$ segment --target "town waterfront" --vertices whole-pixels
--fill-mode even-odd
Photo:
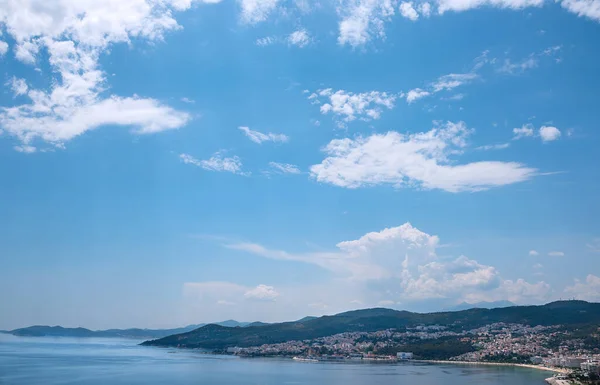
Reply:
[[[500,366],[470,366],[416,362],[382,363],[366,363],[349,361],[337,363],[300,362],[285,358],[243,358],[232,356],[207,354],[194,350],[148,347],[138,346],[139,341],[124,339],[21,337],[0,334],[0,385],[38,385],[79,384],[88,385],[113,384],[118,385],[125,384],[216,385],[220,384],[265,385],[297,384],[324,385],[389,385],[393,384],[428,385],[455,385],[476,384],[497,385],[509,383],[513,385],[542,385],[549,373],[535,369]]]

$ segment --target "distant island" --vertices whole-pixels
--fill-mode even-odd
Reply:
[[[165,329],[144,329],[138,328],[97,330],[96,331],[80,327],[76,328],[67,328],[59,326],[43,326],[39,325],[16,329],[9,331],[0,331],[0,333],[9,334],[17,336],[38,337],[44,337],[48,336],[57,337],[68,337],[87,338],[91,337],[112,338],[130,338],[143,339],[160,338],[176,334],[185,333],[205,326],[208,324],[196,324],[179,328]],[[225,320],[214,324],[225,327],[234,327],[263,326],[268,324],[261,322],[240,322],[233,320]]]

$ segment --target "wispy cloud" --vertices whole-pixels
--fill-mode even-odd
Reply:
[[[498,144],[490,145],[485,145],[474,148],[477,150],[487,151],[490,150],[498,150],[505,149],[510,147],[510,143],[502,143]]]
[[[227,172],[246,176],[250,174],[242,171],[242,162],[238,156],[228,157],[224,156],[225,152],[222,150],[215,153],[208,159],[204,160],[200,160],[188,154],[183,153],[178,156],[183,163],[196,166],[208,171]]]
[[[301,172],[299,168],[296,165],[284,163],[270,162],[269,161],[269,165],[274,171],[275,172],[283,174],[300,174]]]
[[[252,130],[245,126],[241,126],[237,128],[242,131],[250,140],[258,144],[262,144],[264,142],[277,142],[284,143],[289,141],[289,137],[283,134],[267,133],[266,134],[258,131]]]
[[[395,187],[434,189],[440,189],[450,192],[479,191],[520,182],[530,179],[537,174],[537,170],[515,162],[485,161],[461,164],[448,161],[451,155],[462,153],[467,146],[467,139],[474,131],[467,128],[464,122],[446,122],[426,132],[403,134],[393,131],[383,134],[376,134],[366,137],[348,138],[332,140],[323,150],[328,156],[319,164],[313,165],[310,169],[311,176],[318,181],[348,188],[355,188],[378,185],[391,185]]]

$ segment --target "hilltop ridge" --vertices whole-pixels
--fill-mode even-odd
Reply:
[[[271,324],[258,327],[251,326],[244,328],[228,328],[217,325],[207,325],[194,330],[154,340],[145,341],[142,345],[216,349],[224,349],[230,347],[245,347],[317,338],[345,332],[370,332],[387,329],[396,329],[400,330],[421,325],[442,325],[452,330],[464,330],[499,322],[524,324],[532,326],[600,324],[600,303],[590,303],[583,301],[557,301],[538,306],[516,306],[491,309],[476,308],[453,312],[417,313],[381,308],[362,309],[349,311],[330,316],[324,316],[300,322],[287,322]]]

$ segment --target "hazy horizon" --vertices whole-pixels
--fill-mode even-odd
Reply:
[[[115,328],[169,328],[228,319],[273,322],[376,306],[423,312],[449,308],[463,302],[510,301],[516,304],[540,304],[563,298],[600,301],[600,166],[600,108],[600,49],[600,19],[597,3],[578,0],[541,1],[249,0],[38,0],[3,2],[0,11],[0,62],[2,66],[0,107],[0,330],[37,325],[82,326],[93,330]]]

